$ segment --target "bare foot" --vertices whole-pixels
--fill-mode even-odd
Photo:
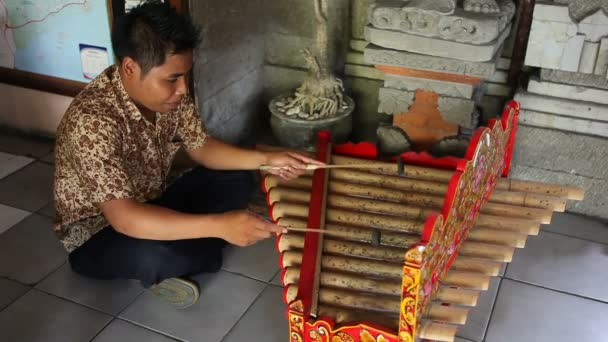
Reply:
[[[495,0],[464,0],[464,4],[463,6],[466,11],[474,12],[489,13],[497,13],[501,11],[498,5]]]

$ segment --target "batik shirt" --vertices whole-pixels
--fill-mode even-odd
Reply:
[[[204,146],[207,133],[194,104],[189,96],[185,96],[178,108],[166,113],[156,113],[155,123],[146,120],[124,89],[117,65],[107,69],[88,85],[71,103],[58,128],[56,140],[54,188],[56,215],[54,230],[68,252],[73,251],[103,228],[109,225],[101,213],[99,203],[118,199],[133,199],[143,202],[159,197],[166,187],[167,178],[173,158],[180,147],[190,150]]]

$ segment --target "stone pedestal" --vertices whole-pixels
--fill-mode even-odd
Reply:
[[[532,76],[526,90],[519,90],[515,98],[521,105],[520,126],[517,135],[511,176],[515,178],[581,186],[586,190],[585,201],[570,204],[567,210],[608,219],[607,191],[608,177],[605,154],[608,149],[608,81],[606,77],[608,58],[608,16],[598,8],[576,22],[573,18],[577,18],[566,4],[550,3],[538,3],[535,7],[531,32],[525,60],[526,65],[541,67],[540,78]]]
[[[448,4],[457,4],[449,1],[407,1],[377,0],[370,3],[368,14],[368,23],[363,33],[368,44],[363,49],[363,60],[357,55],[351,54],[348,59],[353,63],[360,63],[371,66],[381,73],[385,85],[379,90],[378,111],[392,116],[393,129],[382,128],[379,132],[388,137],[396,137],[394,129],[401,129],[411,142],[402,147],[437,151],[443,147],[453,150],[445,141],[457,141],[459,128],[477,128],[485,93],[490,92],[495,96],[505,96],[511,92],[505,84],[509,61],[500,58],[503,45],[511,30],[511,21],[516,10],[512,0],[498,0],[499,12],[491,14],[471,12],[457,6],[450,10]],[[368,77],[378,78],[378,74],[368,69],[364,71]],[[393,152],[398,137],[383,145],[390,145]],[[364,45],[354,40],[350,45],[360,49]],[[500,104],[494,114],[489,116],[500,115]],[[379,136],[382,147],[384,136]],[[498,70],[499,63],[503,70]]]

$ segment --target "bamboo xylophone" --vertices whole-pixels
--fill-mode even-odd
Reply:
[[[398,164],[333,154],[326,134],[321,134],[317,151],[319,160],[335,165],[374,165],[370,167],[319,169],[306,176],[287,182],[273,175],[266,175],[263,180],[271,217],[277,223],[293,230],[278,237],[277,246],[281,254],[282,279],[285,286],[284,298],[287,304],[291,341],[413,341],[419,339],[453,341],[458,325],[465,324],[469,310],[476,305],[480,291],[487,290],[492,276],[498,276],[517,248],[523,248],[528,236],[538,234],[541,224],[550,223],[553,211],[564,211],[568,199],[581,200],[583,191],[574,187],[513,180],[503,177],[508,171],[519,106],[512,101],[503,114],[503,118],[476,132],[465,158],[456,162],[453,170],[406,164],[402,171]],[[316,234],[314,229],[323,230],[323,234]]]

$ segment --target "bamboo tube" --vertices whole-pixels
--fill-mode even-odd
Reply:
[[[434,299],[440,302],[458,305],[469,306],[473,307],[477,305],[478,299],[479,299],[480,291],[476,290],[461,289],[455,288],[446,287],[443,286],[439,288]]]
[[[348,236],[348,240],[365,242],[366,243],[371,243],[373,239],[373,229],[354,226],[341,225],[328,223],[325,228],[329,233],[338,233],[343,236]],[[407,248],[420,241],[420,235],[390,232],[391,231],[385,231],[380,236],[380,245]],[[307,225],[307,221],[303,217],[289,216],[278,219],[277,224],[284,227],[304,227]]]
[[[397,297],[389,297],[378,295],[371,295],[330,288],[319,288],[319,302],[323,305],[344,307],[368,311],[398,314],[400,309],[400,299]],[[428,319],[456,324],[465,324],[469,309],[462,307],[446,306],[435,303],[431,303],[429,308]],[[296,299],[297,293],[297,284],[286,285],[286,294],[285,298],[288,303]]]
[[[403,267],[398,264],[374,260],[368,260],[338,256],[324,255],[322,258],[322,269],[354,273],[360,274],[364,276],[380,278],[387,278],[397,280],[402,279]],[[302,257],[301,251],[291,250],[282,252],[281,266],[283,269],[287,267],[301,265]]]
[[[566,197],[571,200],[583,200],[584,196],[584,190],[578,187],[564,185],[550,184],[539,182],[519,180],[504,178],[498,178],[496,187],[500,190],[504,190],[522,192],[530,192],[540,194],[544,194],[561,197]],[[414,178],[443,183],[448,183],[453,175],[453,171],[449,170],[444,170],[412,165],[406,165],[404,169],[404,176],[410,178]],[[386,173],[393,174],[398,174],[398,163],[384,163],[374,160],[362,159],[350,157],[333,155],[331,160],[332,164],[375,164],[375,170]],[[265,145],[258,145],[256,148],[263,151],[274,151],[285,150],[285,148]],[[299,153],[311,155],[309,152],[293,150]]]
[[[447,285],[461,287],[469,289],[483,290],[487,290],[489,287],[490,277],[476,273],[470,272],[455,271],[450,270],[445,276],[442,282]]]
[[[330,270],[360,274],[364,274],[369,276],[398,279],[402,278],[403,268],[402,270],[403,259],[394,254],[392,256],[390,250],[372,250],[372,248],[362,248],[354,244],[345,247],[336,244],[329,249],[326,247],[329,240],[326,240],[324,245],[323,252],[328,254],[331,250],[334,255],[323,255],[322,260],[322,268]],[[457,275],[442,282],[445,286],[454,286],[485,290],[489,284],[489,278],[496,274],[481,273],[464,269],[459,269],[457,261],[463,259],[459,255],[448,272],[448,274],[456,272]],[[302,250],[303,245],[303,238],[285,239],[285,236],[292,234],[283,234],[278,244],[279,252],[286,252],[293,248]],[[281,262],[283,268],[289,266],[300,265],[302,256],[301,253],[283,253]],[[389,256],[386,259],[376,260],[370,258],[381,255]]]
[[[346,255],[374,259],[399,263],[403,262],[404,258],[405,250],[400,248],[382,246],[380,247],[374,247],[366,244],[354,242],[336,240],[328,238],[323,245],[323,252],[339,255]],[[504,261],[495,259],[502,259],[508,257],[502,255],[497,252],[487,251],[488,246],[481,244],[475,244],[469,248],[464,247],[472,244],[466,242],[462,244],[461,251],[462,255],[478,257],[485,256],[494,257],[494,259],[486,258],[487,259],[497,261]],[[278,244],[280,251],[288,250],[293,248],[302,249],[304,245],[304,236],[299,234],[284,234],[280,236]]]
[[[447,323],[458,324],[466,324],[467,317],[470,309],[465,307],[451,306],[447,306],[435,303],[431,303],[428,318],[435,321],[439,321]]]
[[[326,218],[328,222],[334,223],[361,226],[377,228],[397,232],[422,234],[425,222],[391,216],[377,214],[358,212],[352,212],[347,210],[331,208],[327,210],[327,214]],[[271,218],[275,221],[282,217],[290,216],[303,217],[308,217],[308,206],[302,204],[279,202],[272,207]]]
[[[326,287],[339,288],[353,291],[371,293],[375,294],[400,297],[401,295],[401,282],[393,279],[385,279],[361,277],[360,275],[348,274],[322,270],[320,276],[320,285]],[[299,283],[300,268],[296,266],[285,268],[282,281],[286,285]]]
[[[452,264],[451,269],[459,271],[464,271],[476,273],[489,276],[498,276],[503,267],[504,263],[495,261],[476,258],[465,256],[459,254]]]
[[[308,214],[307,205],[295,203],[291,201],[308,198],[308,193],[296,190],[284,188],[275,188],[268,193],[270,204],[278,203],[281,199],[281,204],[277,207],[272,209],[274,218],[288,216],[292,219],[278,224],[288,227],[294,227],[305,228],[307,224],[304,219]],[[469,231],[469,240],[490,243],[501,244],[514,247],[523,247],[527,238],[526,234],[510,231],[504,231],[479,227],[477,227]],[[328,197],[328,203],[331,207],[338,208],[349,208],[356,211],[364,210],[397,216],[399,207],[393,207],[401,205],[394,203],[353,198],[355,201],[343,201],[342,198],[346,196],[333,195]],[[366,240],[371,243],[371,237],[372,231],[366,228],[354,227],[348,230],[339,225],[334,224],[329,231],[336,232],[335,236],[352,233],[361,238],[365,232],[370,232],[365,236],[370,236]],[[416,219],[423,228],[424,226],[424,219]],[[419,241],[415,241],[405,245],[399,245],[397,246],[408,247],[412,244]],[[292,217],[301,217],[299,221]],[[274,210],[278,210],[275,217]],[[365,207],[368,202],[369,206]]]
[[[464,255],[497,261],[508,262],[512,261],[512,258],[515,251],[514,247],[483,243],[470,241],[465,241],[461,246],[459,253],[462,253]]]
[[[488,243],[520,248],[524,246],[528,235],[515,232],[495,230],[484,228],[476,228],[469,231],[466,241]],[[351,226],[332,224],[327,224],[323,233],[327,235],[349,240],[370,243],[374,243],[374,229],[363,227]],[[380,235],[380,245],[408,248],[414,244],[420,242],[421,235],[397,233],[387,231],[383,231]],[[306,232],[301,229],[306,229],[307,221],[302,217],[289,216],[277,219],[277,224],[287,228],[292,231]]]
[[[388,279],[373,279],[351,274],[341,273],[321,270],[320,281],[321,286],[335,288],[345,289],[358,292],[362,292],[401,297],[402,291],[402,285],[400,281]],[[479,295],[479,291],[460,289],[445,287],[440,287],[436,295],[433,299],[439,302],[444,303],[467,306],[475,306]],[[283,284],[298,284],[299,280],[300,267],[286,267],[283,277]]]
[[[332,170],[330,177],[332,180],[371,185],[391,189],[443,196],[447,193],[448,187],[448,183],[440,183],[388,175],[377,174],[375,173],[344,169],[345,170]],[[508,204],[526,207],[549,209],[556,211],[563,212],[565,209],[567,199],[563,197],[552,196],[525,192],[518,192],[502,190],[495,190],[488,201],[499,203]]]
[[[441,196],[407,192],[360,184],[355,184],[336,181],[332,181],[329,185],[330,194],[345,194],[351,196],[357,196],[384,200],[422,207],[442,209],[444,204],[445,198]],[[481,213],[511,217],[525,218],[534,220],[541,223],[550,223],[552,211],[547,209],[529,208],[498,203],[488,203],[481,209]],[[302,189],[307,185],[306,178],[298,179],[295,181],[289,181],[286,185]],[[272,184],[277,183],[276,176],[268,176],[265,180],[265,188],[268,190]]]
[[[399,297],[392,297],[377,295],[362,294],[343,290],[324,288],[319,288],[319,298],[320,304],[366,310],[367,311],[373,311],[398,314],[400,307],[400,301]],[[295,284],[286,285],[286,294],[285,298],[288,303],[296,299],[298,286]]]
[[[526,181],[504,178],[500,178],[497,182],[497,188],[503,190],[544,194],[561,197],[566,197],[571,200],[582,200],[584,197],[584,191],[578,187],[530,181]],[[417,178],[438,182],[449,182],[452,176],[452,171],[446,170],[442,170],[426,167],[406,165],[404,169],[404,177]],[[395,163],[384,163],[384,165],[374,160],[368,160],[342,156],[333,156],[332,161],[333,164],[376,164],[377,168],[373,169],[381,172],[393,174],[398,174],[398,165]]]
[[[387,214],[397,216],[401,216],[415,220],[420,220],[424,221],[430,214],[438,211],[438,209],[434,209],[411,206],[399,203],[378,199],[372,199],[336,194],[330,194],[328,197],[328,204],[332,207],[345,208],[357,210]],[[540,223],[525,219],[483,214],[478,216],[477,226],[495,229],[507,230],[536,235],[540,229]],[[310,189],[297,189],[281,186],[277,186],[269,190],[267,194],[268,204],[273,204],[280,201],[289,202],[308,203],[310,200]]]
[[[499,261],[510,261],[514,252],[514,248],[508,246],[467,241],[462,243],[461,252],[464,255],[484,258]],[[288,211],[297,205],[282,203],[278,203],[280,206],[273,207],[273,218],[278,221],[281,222],[274,213],[274,209],[282,210],[282,214],[287,214],[291,216],[299,216],[301,219],[307,217],[307,213],[298,215],[295,211]],[[380,248],[372,248],[368,245],[359,243],[357,249],[367,249],[370,251],[378,249],[385,249],[391,251],[392,255],[399,255],[400,261],[404,252],[404,248],[395,248],[388,246],[384,246]],[[337,248],[337,244],[352,246],[353,242],[332,240],[331,244],[324,246],[327,248]],[[281,238],[290,239],[298,239],[295,234],[284,234]],[[385,230],[384,221],[376,220],[376,227],[379,227]],[[331,221],[332,215],[332,208],[327,211],[327,216]],[[385,259],[387,255],[373,257],[376,258]],[[344,213],[341,217],[350,217],[349,213]],[[308,208],[302,205],[300,207]],[[350,222],[354,221],[354,217]],[[389,229],[395,227],[391,226]]]
[[[529,208],[519,207],[505,204],[497,203],[492,203],[488,202],[480,211],[482,213],[499,216],[506,216],[519,218],[530,219],[543,224],[550,224],[551,222],[553,211],[545,209]]]
[[[370,212],[380,213],[406,217],[415,220],[425,220],[427,215],[425,211],[420,208],[409,206],[402,204],[393,202],[378,200],[371,200],[367,198],[356,197],[337,194],[330,194],[328,197],[328,203],[329,207],[348,208],[355,210],[364,210]],[[270,205],[280,201],[283,202],[291,202],[308,203],[310,199],[310,194],[309,189],[294,189],[283,187],[276,187],[268,192],[267,197]]]
[[[493,244],[506,245],[512,247],[523,248],[527,240],[528,235],[526,234],[516,232],[506,231],[476,227],[468,232],[467,240],[478,242],[493,243]]]
[[[478,227],[483,227],[503,230],[507,230],[529,235],[537,235],[540,231],[540,223],[527,219],[490,215],[481,213],[478,218],[476,223]]]
[[[392,263],[388,263],[383,261],[369,260],[339,256],[324,255],[322,259],[322,268],[328,270],[332,270],[340,272],[348,272],[370,277],[381,278],[401,279],[403,271],[402,264]],[[457,271],[462,271],[482,274],[488,276],[498,276],[504,264],[481,259],[464,257],[459,255],[454,261],[451,269]],[[302,256],[301,252],[297,250],[287,250],[282,252],[280,263],[282,269],[293,266],[298,266],[301,264]]]
[[[444,324],[433,322],[423,322],[417,334],[418,337],[425,340],[447,342],[454,342],[458,327],[452,325]]]
[[[538,182],[512,179],[500,179],[497,183],[497,188],[503,190],[526,192],[530,192],[555,196],[565,197],[571,200],[584,200],[584,190],[581,188],[573,186],[550,184]]]

